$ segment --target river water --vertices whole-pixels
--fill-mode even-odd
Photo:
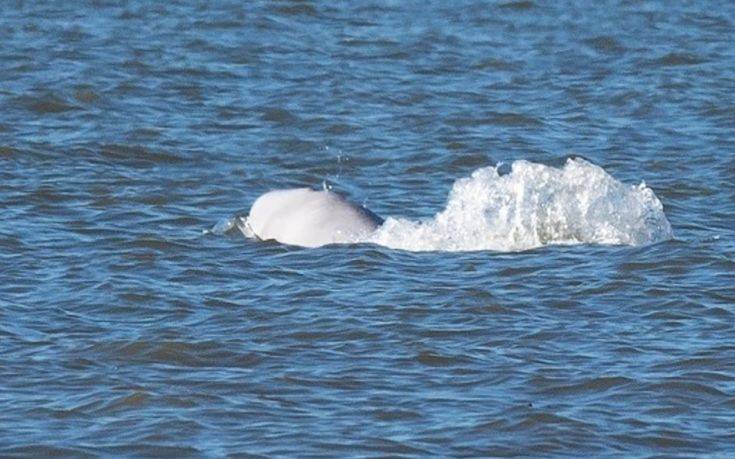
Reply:
[[[735,450],[735,4],[724,2],[365,1],[361,2],[261,1],[10,1],[0,4],[0,336],[0,453],[3,457],[188,456],[574,456],[727,455]],[[246,238],[229,224],[265,191],[298,186],[333,189],[387,219],[377,233],[354,243],[309,249]]]

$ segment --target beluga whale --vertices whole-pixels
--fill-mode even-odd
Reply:
[[[344,197],[330,190],[315,190],[308,188],[296,188],[270,191],[258,197],[252,205],[248,216],[237,218],[237,226],[246,237],[264,240],[273,240],[286,244],[312,248],[330,244],[355,242],[376,230],[384,221],[381,217],[364,207],[349,201]]]

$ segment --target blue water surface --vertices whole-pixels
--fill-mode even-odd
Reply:
[[[190,456],[394,456],[723,456],[735,451],[735,4],[727,2],[415,1],[52,1],[0,3],[0,387],[0,453],[3,457]],[[558,167],[574,155],[585,158],[626,184],[646,183],[660,199],[674,232],[671,240],[645,246],[551,245],[520,252],[407,252],[370,244],[302,248],[207,232],[216,223],[247,211],[253,200],[268,189],[327,185],[384,216],[426,219],[443,209],[452,183],[481,167],[526,160]]]

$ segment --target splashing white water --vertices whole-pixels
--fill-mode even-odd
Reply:
[[[660,201],[645,183],[635,186],[619,182],[601,168],[582,159],[569,159],[561,169],[526,161],[514,161],[510,174],[500,175],[496,166],[477,169],[470,177],[457,180],[453,186],[445,209],[432,219],[419,221],[391,217],[369,237],[359,242],[370,242],[393,248],[415,251],[465,251],[480,250],[513,251],[526,250],[550,244],[606,244],[645,245],[673,238],[672,231]]]

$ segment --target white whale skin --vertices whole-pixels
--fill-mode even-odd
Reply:
[[[355,242],[374,231],[383,223],[383,219],[367,209],[351,202],[331,191],[317,191],[307,188],[298,188],[270,191],[260,196],[252,205],[248,217],[238,227],[248,237],[255,237],[262,240],[275,240],[281,243],[305,247],[317,247],[329,244]]]

